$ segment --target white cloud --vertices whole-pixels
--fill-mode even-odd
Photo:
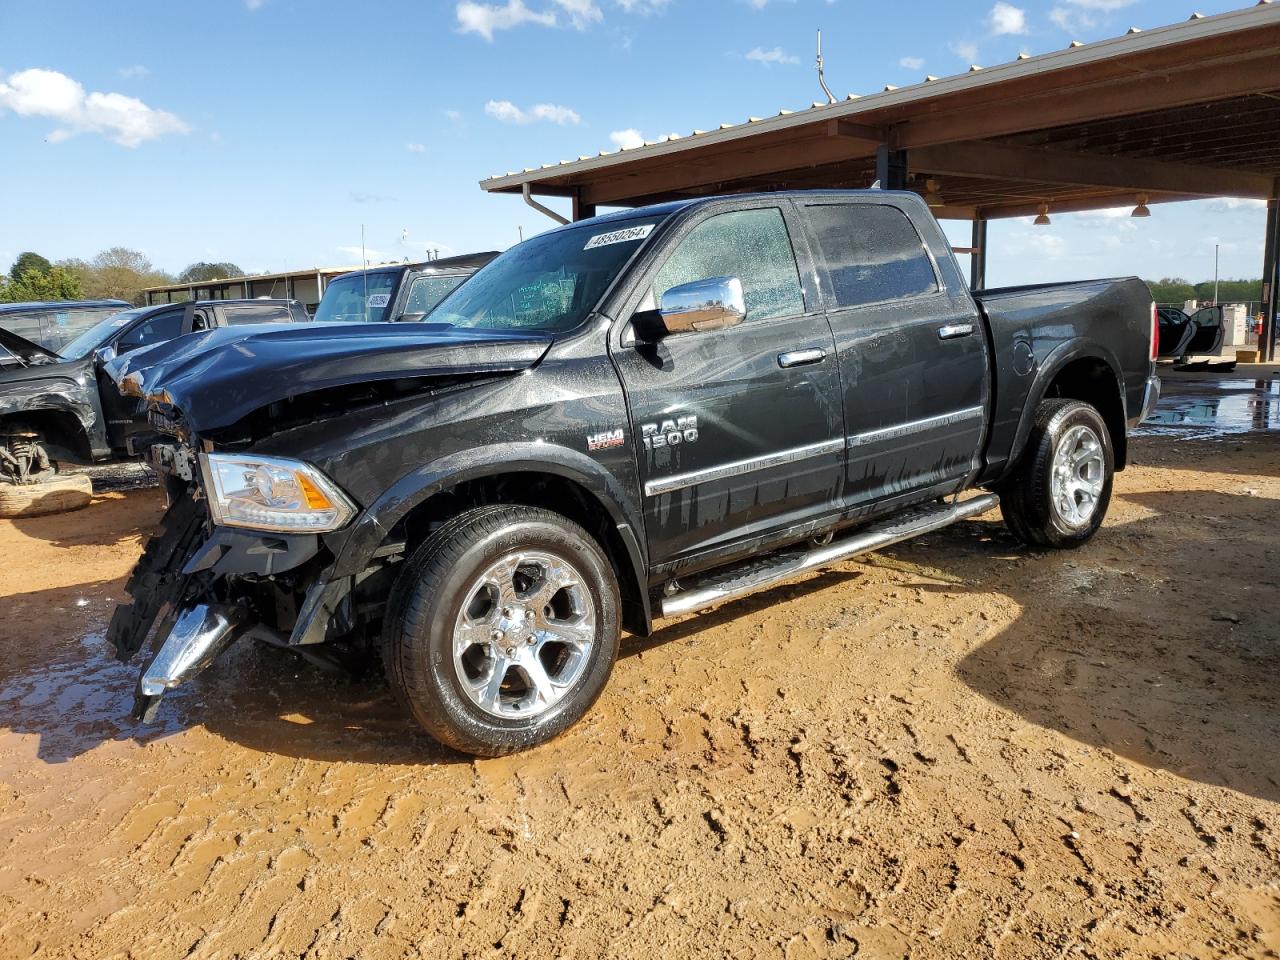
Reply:
[[[581,123],[581,116],[576,111],[564,106],[552,104],[537,104],[527,110],[518,107],[509,100],[489,100],[485,105],[485,113],[504,123],[527,124],[539,121],[547,121],[560,125],[577,124]]]
[[[672,0],[616,0],[617,5],[626,13],[631,14],[649,15],[663,11]]]
[[[623,130],[614,131],[609,134],[610,141],[620,149],[633,149],[642,146],[648,141],[637,128],[628,128]],[[672,133],[662,137],[656,138],[655,142],[674,138],[678,138],[678,134]]]
[[[133,65],[120,68],[118,72],[121,77],[127,79],[145,79],[150,73],[149,69],[143,65]]]
[[[189,127],[172,113],[150,107],[140,100],[117,93],[86,92],[78,82],[60,72],[41,69],[28,69],[11,75],[0,83],[0,113],[7,109],[22,117],[48,117],[59,124],[48,137],[50,142],[61,142],[79,133],[100,133],[121,146],[133,147],[166,134],[189,132]]]
[[[416,142],[411,142],[406,145],[406,148],[409,152],[417,154],[422,154],[426,152],[426,147],[424,144]]]
[[[976,43],[965,41],[962,42],[954,41],[949,44],[949,48],[961,59],[969,64],[974,64],[978,58],[978,49]]]
[[[336,246],[336,250],[359,262],[363,254],[365,263],[385,262],[390,256],[387,252],[367,247],[363,248],[359,246]]]
[[[903,57],[899,60],[899,66],[912,70],[917,70],[923,68],[925,64],[924,58],[907,56]]]
[[[461,121],[462,117],[462,113],[455,109],[447,109],[443,112],[448,120],[453,123],[457,123]]]
[[[600,22],[603,18],[603,13],[593,0],[554,0],[552,1],[569,15],[571,24],[578,30],[584,30],[591,22]]]
[[[1265,210],[1267,206],[1267,201],[1263,199],[1241,198],[1217,198],[1210,201],[1210,205],[1216,209],[1223,210],[1256,209]]]
[[[265,0],[245,0],[245,5],[248,10],[255,11],[264,6]]]
[[[746,59],[763,65],[767,67],[777,64],[794,64],[799,63],[799,59],[795,56],[787,53],[777,46],[770,50],[765,50],[758,46],[745,55]]]
[[[621,149],[633,149],[644,145],[644,138],[640,131],[634,128],[628,128],[623,130],[614,131],[609,134],[610,141],[617,147]]]
[[[551,8],[540,10],[531,9],[524,0],[507,0],[503,3],[485,3],[474,0],[462,0],[456,4],[455,11],[460,33],[475,32],[491,42],[496,31],[511,29],[524,24],[534,24],[549,27],[559,26],[557,9],[567,17],[569,25],[579,30],[586,30],[591,24],[603,21],[603,12],[595,0],[550,0]],[[623,4],[626,10],[654,5],[652,0],[631,0],[630,5]],[[662,0],[655,7],[666,1]]]
[[[1065,31],[1070,31],[1093,28],[1099,24],[1099,16],[1105,16],[1132,4],[1136,0],[1062,0],[1063,5],[1053,7],[1049,13],[1049,19],[1057,26]]]
[[[1025,11],[1001,0],[994,5],[989,13],[989,21],[992,31],[998,35],[1012,35],[1023,34],[1027,32]]]
[[[503,5],[494,5],[463,0],[457,4],[455,11],[460,33],[475,32],[491,42],[495,31],[513,28],[526,23],[533,23],[545,26],[556,26],[556,16],[554,11],[536,12],[528,8],[523,0],[509,0]]]

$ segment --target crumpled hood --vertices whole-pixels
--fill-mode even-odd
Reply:
[[[515,372],[536,365],[552,341],[545,333],[499,332],[446,328],[430,323],[311,323],[258,325],[221,328],[192,334],[115,359],[105,369],[123,392],[166,401],[179,409],[190,427],[198,432],[228,426],[263,406],[311,392],[361,382],[418,377]]]

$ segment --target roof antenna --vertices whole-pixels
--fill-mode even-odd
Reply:
[[[816,63],[819,83],[827,98],[829,104],[836,104],[836,99],[825,82],[824,75],[824,61],[822,53],[822,46],[821,29],[817,29],[817,50]]]

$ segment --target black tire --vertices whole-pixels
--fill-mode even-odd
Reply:
[[[1011,475],[999,487],[1002,514],[1006,524],[1015,537],[1029,546],[1072,550],[1091,539],[1104,521],[1111,495],[1114,476],[1114,455],[1112,441],[1104,420],[1095,408],[1085,402],[1063,399],[1047,399],[1039,404],[1023,456]],[[1098,441],[1101,464],[1100,490],[1090,499],[1092,513],[1073,522],[1054,501],[1053,486],[1055,455],[1077,426],[1088,432]],[[1081,431],[1075,431],[1074,437],[1082,436]]]
[[[426,731],[445,744],[463,752],[483,756],[501,756],[545,742],[572,726],[590,709],[602,691],[616,659],[620,635],[620,602],[616,574],[600,545],[580,526],[546,509],[509,505],[495,505],[471,509],[443,524],[408,558],[392,589],[383,625],[382,656],[389,684],[399,700]],[[567,564],[578,578],[573,589],[582,591],[581,603],[589,596],[595,630],[586,651],[575,656],[575,677],[553,705],[526,716],[499,716],[477,704],[459,676],[469,668],[454,656],[454,627],[491,567],[517,551],[543,555]],[[485,659],[481,665],[509,662]]]

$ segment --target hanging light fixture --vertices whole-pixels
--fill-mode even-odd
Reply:
[[[1049,213],[1049,207],[1048,203],[1040,203],[1038,210],[1038,215],[1034,221],[1034,225],[1039,226],[1047,226],[1051,224]]]
[[[1147,206],[1149,198],[1147,193],[1141,193],[1136,196],[1137,204],[1131,214],[1131,217],[1138,218],[1147,218],[1151,216],[1150,208]]]
[[[926,186],[925,201],[929,207],[936,208],[945,206],[945,202],[940,192],[940,185],[938,181],[933,178],[926,179]]]

